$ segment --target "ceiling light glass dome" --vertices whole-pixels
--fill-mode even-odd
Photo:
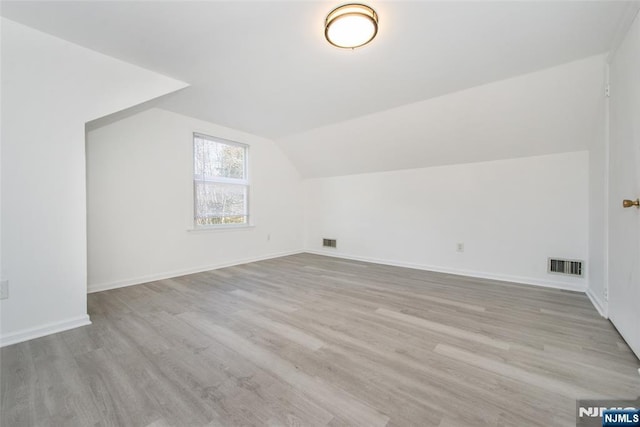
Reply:
[[[378,17],[375,11],[371,8],[365,5],[359,4],[348,4],[339,7],[330,12],[325,21],[325,38],[333,45],[342,48],[352,48],[360,47],[370,42],[376,36],[378,29]]]

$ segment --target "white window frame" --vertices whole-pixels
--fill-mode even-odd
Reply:
[[[251,227],[250,212],[250,192],[249,161],[249,146],[250,145],[209,135],[199,132],[193,132],[192,137],[192,178],[193,204],[192,208],[193,212],[192,218],[194,230],[241,228]],[[212,183],[242,185],[246,187],[245,196],[245,223],[239,223],[201,225],[197,223],[197,198],[196,183]],[[196,159],[195,142],[196,138],[206,139],[218,143],[240,147],[244,149],[244,174],[245,179],[238,179],[222,177],[214,177],[205,179],[201,176],[197,178],[195,165]]]

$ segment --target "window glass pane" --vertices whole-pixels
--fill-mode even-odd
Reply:
[[[194,138],[194,172],[197,177],[210,178],[221,177],[235,179],[246,179],[245,172],[245,147],[237,145],[219,142],[196,136]]]
[[[212,183],[195,182],[196,211],[195,216],[196,225],[237,224],[243,224],[247,223],[247,199],[248,187],[244,185]]]

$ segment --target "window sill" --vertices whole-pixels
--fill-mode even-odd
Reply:
[[[226,225],[208,226],[188,228],[186,232],[193,233],[203,233],[216,232],[239,231],[246,231],[255,228],[255,225],[249,224],[243,224],[241,225]]]

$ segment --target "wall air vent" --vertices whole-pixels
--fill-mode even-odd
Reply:
[[[335,239],[331,239],[323,238],[323,247],[336,248],[337,241]]]
[[[582,277],[583,275],[583,261],[577,260],[570,260],[555,258],[548,258],[548,273],[568,275]]]

